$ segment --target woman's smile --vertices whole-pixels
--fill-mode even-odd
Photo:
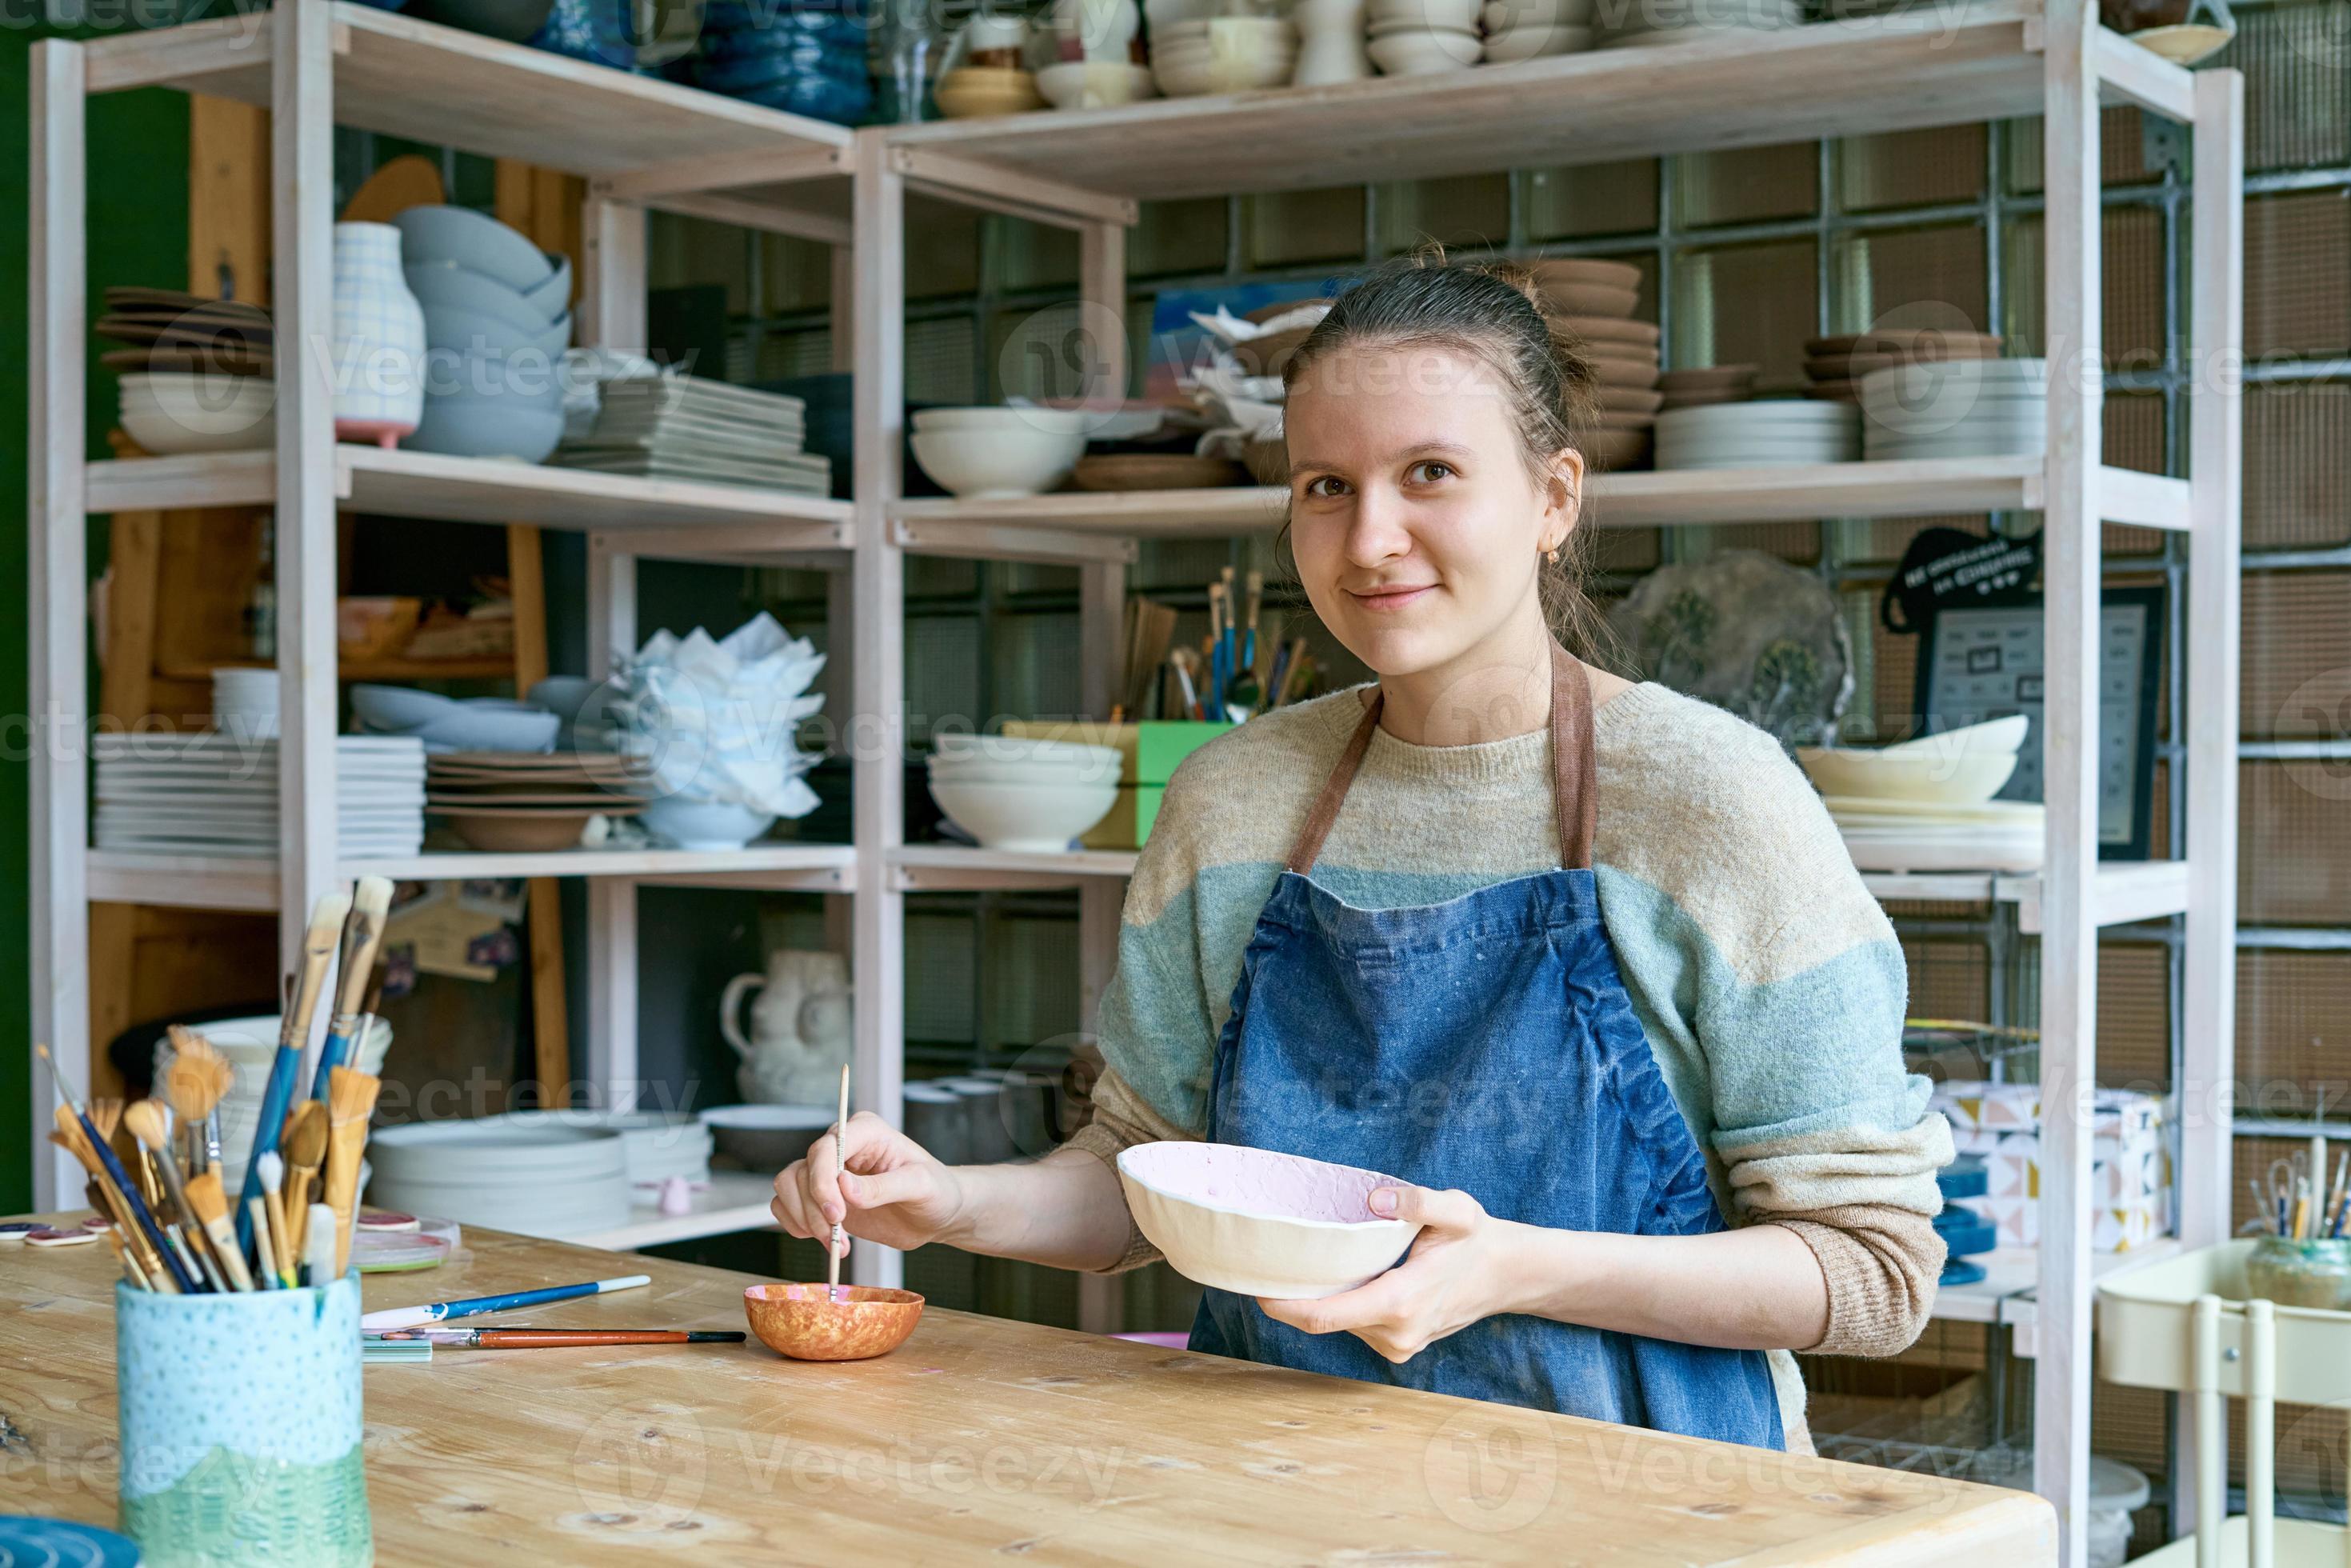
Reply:
[[[1361,606],[1376,613],[1394,613],[1421,601],[1436,591],[1436,583],[1421,584],[1385,584],[1368,589],[1344,591]]]

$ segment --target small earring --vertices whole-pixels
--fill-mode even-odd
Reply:
[[[1557,548],[1552,548],[1545,552],[1546,560],[1551,565],[1556,567],[1559,563],[1559,551]]]

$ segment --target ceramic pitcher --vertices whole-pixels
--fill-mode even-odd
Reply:
[[[832,953],[778,949],[769,955],[766,975],[744,974],[731,980],[721,996],[721,1033],[738,1056],[738,1085],[746,1102],[795,1104],[831,1104],[837,1095],[841,1068],[849,1061],[852,1049],[849,973],[844,958]],[[754,989],[760,993],[750,1008],[751,1032],[746,1036],[737,1019],[743,998]]]
[[[336,433],[339,440],[374,443],[389,449],[415,431],[423,412],[425,329],[421,306],[406,284],[402,267],[402,235],[396,227],[381,223],[342,223],[333,226],[334,288],[330,352]]]

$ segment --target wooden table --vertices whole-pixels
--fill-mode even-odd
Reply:
[[[2054,1513],[2031,1495],[1362,1384],[939,1310],[892,1356],[845,1364],[789,1363],[761,1345],[437,1353],[431,1363],[366,1368],[366,1463],[379,1562],[390,1565],[643,1563],[656,1550],[681,1563],[875,1564],[1006,1557],[1035,1562],[1801,1563],[2053,1563]],[[0,1250],[0,1508],[111,1525],[116,1518],[112,1259],[100,1248]],[[436,1271],[367,1279],[368,1309],[643,1271],[653,1286],[487,1322],[745,1328],[739,1296],[751,1276],[473,1230],[457,1257]]]

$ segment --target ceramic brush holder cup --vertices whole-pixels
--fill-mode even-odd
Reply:
[[[266,1563],[314,1568],[363,1568],[374,1560],[363,1463],[359,1281],[355,1272],[326,1287],[225,1294],[168,1295],[118,1286],[116,1292],[120,1451],[120,1527],[139,1544],[147,1568],[242,1568]]]

